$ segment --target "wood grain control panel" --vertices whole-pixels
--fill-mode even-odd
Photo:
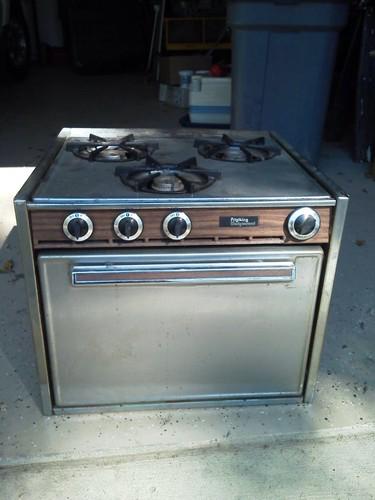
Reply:
[[[95,247],[100,248],[125,246],[130,247],[177,245],[177,246],[280,244],[296,244],[327,243],[330,237],[331,209],[326,207],[312,209],[307,207],[293,208],[182,208],[178,210],[168,209],[115,209],[97,210],[93,209],[72,211],[60,210],[35,210],[30,213],[33,243],[34,249]]]

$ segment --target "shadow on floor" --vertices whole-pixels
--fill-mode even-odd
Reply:
[[[11,368],[10,377],[17,377],[39,408],[41,408],[38,380],[34,358],[34,352],[24,279],[18,241],[17,228],[13,227],[0,250],[0,259],[2,270],[0,274],[0,287],[2,300],[0,306],[2,320],[0,332],[0,352],[7,360]],[[19,394],[14,394],[15,399],[20,398],[21,390]]]

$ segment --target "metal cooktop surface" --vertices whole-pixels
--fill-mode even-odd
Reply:
[[[223,132],[207,130],[203,131],[173,132],[153,130],[87,129],[71,129],[69,134],[44,177],[33,194],[33,202],[43,204],[107,204],[127,203],[134,206],[167,204],[172,206],[200,204],[244,203],[258,200],[293,201],[304,200],[329,205],[335,202],[325,189],[266,132],[226,131],[228,136],[223,138]],[[237,145],[246,144],[245,152]],[[146,174],[153,176],[150,183]],[[226,143],[224,154],[221,145]],[[181,173],[181,166],[188,169]]]

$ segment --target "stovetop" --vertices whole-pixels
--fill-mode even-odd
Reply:
[[[248,145],[251,150],[244,153],[245,158],[238,158],[237,150],[231,149],[225,159],[219,146],[227,141],[222,132],[206,130],[172,133],[154,130],[106,130],[72,129],[68,137],[42,180],[33,194],[32,199],[34,203],[63,205],[71,203],[87,205],[104,204],[129,204],[133,206],[191,206],[203,204],[245,204],[249,202],[270,200],[294,202],[302,200],[329,205],[332,198],[323,187],[288,154],[269,134],[264,132],[228,131],[229,141]],[[94,141],[98,141],[98,147],[90,148],[89,133],[95,134]],[[153,175],[152,182],[144,182],[144,174],[140,175],[143,170]],[[118,144],[127,146],[118,154]],[[109,143],[109,148],[101,143],[102,138]],[[167,169],[160,178],[160,168]],[[188,171],[181,173],[181,166]]]

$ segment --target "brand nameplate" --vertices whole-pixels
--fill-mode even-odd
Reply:
[[[258,226],[258,217],[256,216],[228,216],[224,217],[220,217],[219,226],[222,227],[253,227]]]

